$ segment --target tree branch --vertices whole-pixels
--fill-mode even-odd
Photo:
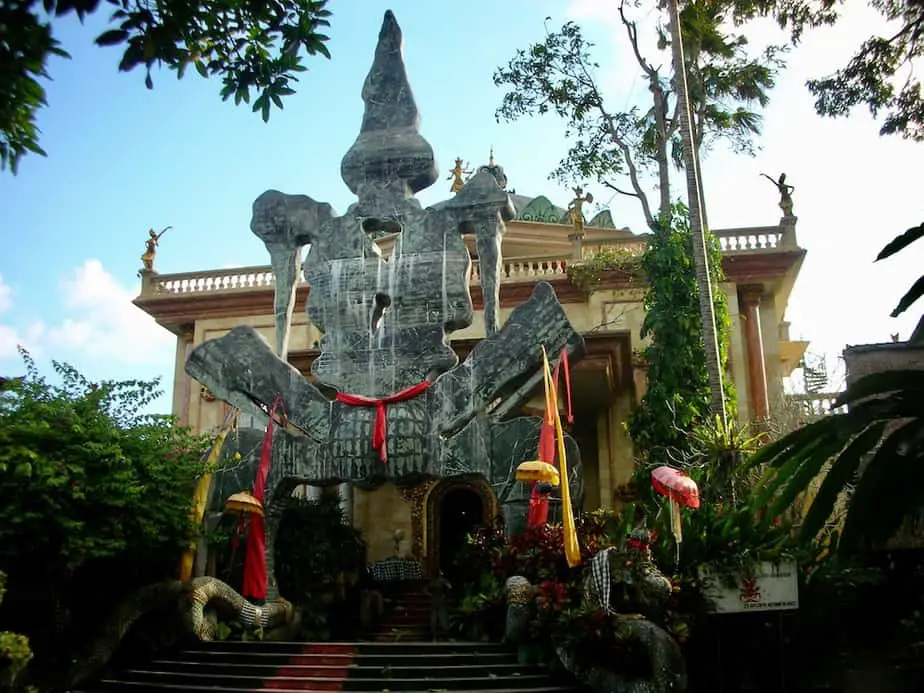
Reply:
[[[639,198],[639,196],[637,193],[624,190],[606,181],[601,181],[604,186],[610,189],[619,194],[632,197]]]

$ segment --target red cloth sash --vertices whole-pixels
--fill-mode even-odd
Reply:
[[[246,542],[243,584],[243,596],[252,600],[264,601],[266,597],[267,579],[265,533],[265,521],[263,516],[257,513],[250,513],[250,529]],[[253,489],[253,496],[263,504],[265,496],[265,488],[270,468],[273,436],[273,427],[277,414],[281,414],[283,425],[285,415],[282,397],[277,395],[270,410]]]
[[[424,381],[389,396],[381,398],[374,398],[365,396],[337,392],[336,397],[337,401],[351,406],[376,407],[376,415],[372,438],[372,449],[377,451],[382,462],[387,464],[387,423],[386,406],[395,403],[412,399],[427,390],[431,386],[431,381]]]

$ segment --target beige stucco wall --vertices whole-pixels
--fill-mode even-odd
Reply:
[[[410,555],[412,544],[412,526],[411,507],[401,496],[394,484],[388,483],[373,491],[366,491],[354,488],[353,517],[353,524],[362,532],[368,547],[367,560],[372,563],[394,555],[393,535],[396,530],[403,530],[405,538],[401,545],[401,555]]]

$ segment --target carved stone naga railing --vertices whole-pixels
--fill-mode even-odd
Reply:
[[[478,173],[444,207],[423,209],[413,195],[438,179],[432,148],[418,132],[419,115],[404,69],[401,31],[391,12],[386,12],[373,63],[362,91],[365,109],[360,135],[342,160],[341,175],[358,200],[341,216],[307,196],[268,191],[254,201],[251,229],[264,243],[271,258],[271,272],[252,272],[253,283],[271,282],[274,288],[275,352],[253,327],[241,326],[192,350],[185,371],[219,397],[249,413],[266,410],[281,396],[290,425],[276,433],[265,501],[268,599],[278,596],[273,575],[274,539],[284,499],[298,483],[325,485],[346,482],[371,489],[385,481],[411,485],[423,479],[478,475],[491,483],[511,532],[524,522],[528,490],[514,479],[516,466],[536,453],[541,418],[513,417],[542,382],[540,344],[554,357],[565,348],[573,360],[581,357],[585,342],[570,324],[549,283],[538,281],[530,298],[511,312],[502,329],[499,324],[499,287],[506,269],[500,252],[504,221],[514,215],[512,201],[489,172]],[[311,372],[318,383],[339,394],[333,401],[286,362],[291,321],[301,271],[310,287],[307,315],[323,334]],[[475,235],[487,335],[461,364],[448,343],[448,333],[471,325],[474,313],[470,287],[472,263],[462,235]],[[569,437],[570,490],[578,507],[583,492],[579,450]],[[399,233],[392,253],[387,260],[377,252],[371,233]],[[564,272],[564,264],[545,261],[527,271]],[[220,290],[236,290],[219,275],[211,278]],[[304,246],[310,247],[302,268],[299,261]]]

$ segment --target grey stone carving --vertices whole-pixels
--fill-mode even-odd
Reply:
[[[407,78],[401,52],[401,32],[391,12],[386,12],[373,65],[362,90],[365,110],[361,133],[342,161],[342,178],[359,199],[344,216],[306,196],[267,191],[254,202],[251,229],[265,243],[276,273],[276,353],[255,329],[240,325],[224,336],[198,346],[189,357],[185,370],[219,397],[247,412],[266,411],[278,394],[283,399],[290,426],[276,431],[266,497],[268,598],[277,596],[273,576],[273,539],[281,510],[279,500],[300,483],[327,485],[348,481],[364,489],[389,481],[410,485],[426,478],[480,474],[492,484],[512,531],[525,513],[527,488],[513,478],[516,465],[535,456],[540,418],[515,416],[542,381],[540,344],[553,359],[564,348],[574,362],[583,354],[583,337],[572,328],[549,283],[536,284],[532,296],[514,310],[501,329],[497,315],[501,264],[500,239],[505,223],[515,212],[512,202],[489,173],[478,173],[460,190],[450,204],[422,210],[413,193],[435,182],[438,173],[430,146],[418,132],[419,116]],[[333,400],[284,361],[301,252],[308,245],[303,271],[310,287],[307,308],[310,320],[324,332],[312,372],[320,386],[339,393]],[[472,265],[462,234],[476,235],[488,334],[461,364],[448,342],[448,333],[471,325],[474,311],[470,288]],[[576,444],[568,438],[571,494],[578,508],[582,497],[581,467]],[[383,257],[371,236],[380,231],[399,232],[391,257]]]

